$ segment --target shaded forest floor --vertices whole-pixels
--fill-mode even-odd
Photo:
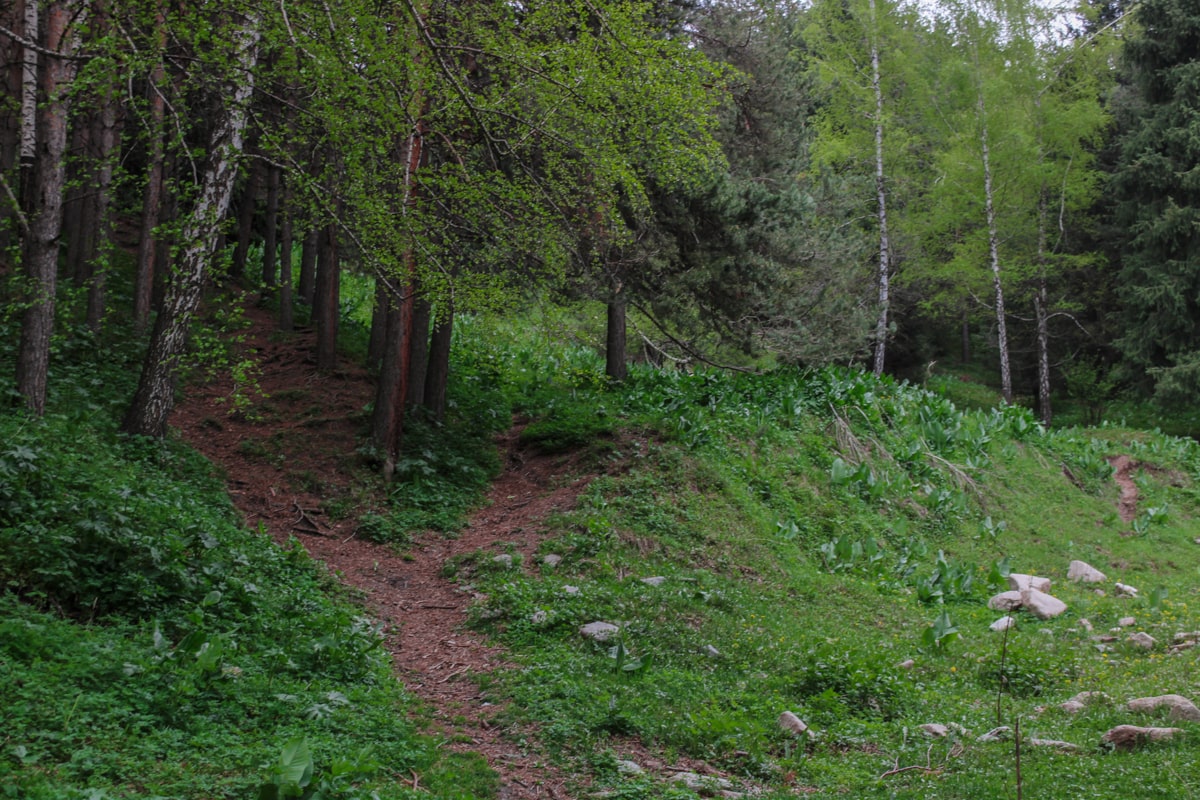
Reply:
[[[258,395],[240,410],[232,400],[233,386],[228,377],[188,387],[171,420],[186,440],[222,470],[232,498],[250,527],[261,527],[279,544],[298,537],[312,557],[323,562],[384,626],[386,644],[402,682],[422,702],[450,749],[481,754],[501,778],[500,799],[567,798],[570,779],[548,764],[533,731],[507,729],[495,719],[503,706],[480,688],[482,678],[505,663],[505,654],[465,627],[468,607],[476,597],[471,587],[441,576],[443,565],[454,556],[502,546],[522,555],[526,568],[536,569],[534,555],[541,541],[538,522],[548,513],[570,507],[588,481],[569,459],[521,451],[516,427],[499,439],[505,469],[494,482],[483,505],[458,535],[424,534],[407,549],[365,541],[357,536],[359,514],[381,508],[385,501],[380,484],[356,454],[366,420],[363,409],[372,401],[372,381],[361,367],[345,364],[332,373],[318,373],[313,357],[314,333],[303,330],[281,337],[267,311],[248,308],[244,347],[259,366]]]

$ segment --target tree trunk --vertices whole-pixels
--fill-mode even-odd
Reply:
[[[978,98],[978,110],[980,125],[980,138],[984,184],[985,213],[987,226],[990,264],[992,269],[1000,366],[1001,388],[1004,403],[1011,404],[1013,400],[1013,392],[1007,333],[1006,312],[1001,275],[1001,266],[998,247],[999,238],[994,207],[994,197],[988,138],[988,129],[986,109],[981,89]]]
[[[91,157],[94,115],[89,111],[78,115],[71,129],[70,143],[67,155],[67,190],[63,206],[63,221],[60,236],[66,243],[66,273],[77,288],[86,284],[88,266],[92,257],[94,222],[94,194],[90,189],[95,180],[93,169],[95,165]],[[88,97],[87,106],[92,106],[92,99]]]
[[[306,233],[302,242],[301,262],[298,289],[299,300],[312,308],[315,301],[315,276],[320,230],[310,222],[310,228]]]
[[[388,293],[385,344],[377,387],[372,426],[372,437],[375,444],[384,454],[383,474],[385,481],[391,481],[400,451],[403,432],[403,422],[408,386],[413,328],[413,299],[411,294],[398,298]]]
[[[22,94],[23,48],[16,39],[0,36],[0,66],[3,70],[0,86],[0,94],[16,101],[0,104],[0,186],[4,187],[0,195],[0,254],[7,253],[13,242],[14,226],[20,226],[21,214],[19,193],[20,181],[17,171],[19,164],[21,121],[19,104]],[[14,31],[23,30],[24,10],[23,0],[17,1],[0,10],[0,24]],[[0,304],[10,299],[0,294]]]
[[[427,298],[420,296],[414,299],[410,363],[406,403],[409,408],[420,407],[424,405],[426,375],[428,371],[431,311],[431,306]]]
[[[624,382],[628,376],[626,329],[626,298],[619,287],[607,304],[606,351],[606,375],[612,382]]]
[[[317,342],[317,369],[324,371],[335,370],[337,363],[337,336],[338,332],[340,267],[338,258],[337,235],[337,224],[331,221],[323,229],[318,250],[316,284],[313,315],[316,324]]]
[[[150,127],[148,138],[148,165],[141,219],[134,287],[134,318],[136,329],[142,333],[148,325],[153,301],[154,278],[156,271],[156,229],[159,223],[159,209],[162,199],[164,150],[163,144],[165,107],[165,69],[160,55],[151,74],[147,92]],[[160,4],[155,19],[157,42],[160,54],[166,45],[166,30],[165,15]]]
[[[31,47],[23,47],[22,59],[20,130],[20,150],[19,159],[21,174],[21,198],[28,217],[32,215],[34,202],[33,179],[34,166],[37,155],[38,51]],[[25,39],[31,42],[39,41],[39,12],[40,2],[36,0],[24,0],[24,23],[23,30]]]
[[[293,229],[292,191],[284,176],[284,182],[280,237],[279,302],[279,327],[281,331],[290,331],[294,328],[293,313],[292,271]]]
[[[111,267],[113,251],[114,219],[112,196],[112,186],[115,167],[120,157],[119,144],[120,111],[118,89],[114,86],[106,86],[104,99],[99,114],[98,147],[99,165],[94,206],[96,230],[94,234],[93,261],[88,272],[88,299],[86,321],[89,328],[96,333],[100,333],[106,305],[106,282],[107,272]]]
[[[449,361],[453,330],[453,309],[451,306],[443,315],[439,315],[434,325],[429,347],[429,355],[425,391],[425,405],[434,419],[440,421],[445,416],[449,370]]]
[[[184,224],[179,268],[173,272],[162,308],[158,315],[134,400],[121,425],[126,433],[154,436],[163,436],[174,398],[174,382],[180,357],[186,346],[191,318],[196,311],[221,222],[227,211],[237,173],[249,103],[253,90],[253,69],[256,62],[260,32],[257,16],[249,15],[235,36],[238,60],[232,81],[223,94],[228,100],[214,125],[208,159],[198,197]]]
[[[387,336],[387,321],[390,304],[386,281],[376,278],[375,285],[371,324],[369,335],[366,365],[367,369],[372,372],[378,372],[380,368],[386,346]]]
[[[881,83],[875,0],[870,0],[870,10],[872,33],[871,49],[872,71],[872,82],[875,98],[875,182],[879,233],[878,300],[879,308],[875,334],[875,348],[872,372],[878,377],[884,373],[889,318],[890,268],[890,246],[889,242],[883,150],[884,120],[883,115],[883,96]]]
[[[1050,426],[1052,418],[1049,350],[1047,270],[1047,200],[1044,186],[1039,198],[1038,221],[1038,262],[1039,272],[1034,300],[1035,306],[1038,374],[1038,406],[1040,419],[1046,426]]]
[[[248,167],[246,181],[238,208],[238,218],[237,241],[232,260],[231,277],[237,280],[245,278],[248,252],[252,237],[254,217],[261,183],[262,163],[257,159],[252,159]]]
[[[960,357],[963,364],[969,364],[972,356],[970,336],[970,313],[965,300],[961,311],[960,330]]]
[[[31,202],[28,218],[29,226],[22,253],[22,266],[27,282],[27,305],[23,314],[16,372],[17,388],[32,412],[41,416],[45,410],[50,345],[53,330],[59,245],[65,175],[64,157],[67,143],[68,109],[67,92],[74,75],[76,63],[72,58],[47,57],[37,81],[42,96],[37,108],[36,159],[30,182]],[[77,0],[64,0],[46,5],[41,46],[48,51],[73,57],[78,38],[67,28],[82,12]]]
[[[280,170],[273,165],[267,165],[267,193],[264,232],[264,247],[262,261],[263,296],[267,297],[274,292],[277,275],[277,266],[276,255],[279,206]]]

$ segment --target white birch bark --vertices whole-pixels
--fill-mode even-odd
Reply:
[[[890,292],[890,249],[888,229],[883,146],[884,125],[878,38],[878,26],[875,0],[870,0],[872,82],[875,98],[875,181],[879,235],[878,292],[879,315],[876,324],[873,372],[877,377],[884,372],[888,327]]]
[[[1002,397],[1007,404],[1013,401],[1012,381],[1008,342],[1005,305],[1001,275],[1001,264],[999,256],[997,223],[994,205],[994,195],[988,138],[988,123],[985,102],[981,86],[979,91],[977,108],[980,127],[980,137],[982,164],[984,176],[984,194],[990,265],[993,277],[999,354]]]
[[[22,63],[22,75],[20,143],[20,162],[23,168],[27,169],[32,167],[36,157],[37,84],[38,80],[38,53],[33,47],[24,47]],[[31,42],[37,42],[39,38],[39,2],[35,0],[26,0],[24,11],[24,37]]]
[[[180,358],[185,349],[191,320],[199,304],[201,292],[218,236],[220,223],[227,211],[243,146],[243,134],[254,86],[253,69],[256,64],[261,33],[258,17],[250,14],[234,37],[238,55],[225,93],[226,103],[212,133],[209,157],[196,203],[186,220],[181,237],[183,245],[178,267],[172,274],[160,313],[157,318],[136,395],[121,427],[129,433],[161,437],[165,432],[168,416],[173,406],[174,383]]]

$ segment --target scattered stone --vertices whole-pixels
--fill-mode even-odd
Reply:
[[[1058,706],[1064,711],[1073,714],[1081,712],[1089,705],[1102,701],[1107,701],[1111,698],[1105,693],[1099,692],[1083,691]]]
[[[1068,580],[1087,583],[1099,583],[1107,580],[1106,575],[1090,565],[1080,560],[1072,560],[1070,563],[1067,576]]]
[[[1169,708],[1168,718],[1174,721],[1200,721],[1200,709],[1189,699],[1177,694],[1169,694],[1167,695],[1139,698],[1129,701],[1125,707],[1130,711],[1136,713],[1144,713],[1153,712],[1162,707]]]
[[[1035,589],[1039,591],[1049,593],[1052,582],[1047,578],[1017,573],[1013,573],[1008,576],[1008,584],[1012,590],[1019,592],[1029,589]]]
[[[661,585],[667,581],[666,577],[662,576],[653,576],[640,579],[640,582],[647,585],[656,587]]]
[[[1040,619],[1049,619],[1059,616],[1067,610],[1067,605],[1057,598],[1033,588],[1020,592],[1023,607],[1032,613]]]
[[[907,659],[897,664],[897,668],[904,670],[911,670],[915,665],[915,661],[912,659]]]
[[[644,774],[644,769],[636,762],[629,760],[619,760],[615,763],[618,774],[625,775],[639,775]]]
[[[1016,625],[1016,619],[1011,616],[1005,616],[994,622],[989,626],[992,631],[1003,632]]]
[[[813,735],[807,724],[794,713],[790,711],[785,711],[778,717],[778,724],[782,729],[791,733],[797,736],[804,734],[810,737]]]
[[[1080,628],[1087,632],[1093,631],[1093,626],[1087,618],[1081,618],[1077,621]]]
[[[548,620],[549,614],[544,610],[539,610],[530,615],[530,622],[535,625],[542,625]]]
[[[999,726],[987,732],[979,737],[977,741],[982,742],[987,742],[1002,741],[1011,737],[1012,729],[1008,726]]]
[[[1045,739],[1035,738],[1023,739],[1025,744],[1035,747],[1043,747],[1056,749],[1069,752],[1079,752],[1082,748],[1072,743],[1060,740]]]
[[[705,646],[702,650],[703,653],[710,658],[716,659],[721,657],[720,651],[713,645],[710,644]]]
[[[1139,591],[1135,587],[1118,582],[1114,586],[1116,596],[1121,597],[1137,598]]]
[[[581,589],[577,586],[569,585],[565,585],[562,587],[564,593],[568,595],[577,595],[581,593]]]
[[[689,790],[702,794],[714,795],[718,792],[732,790],[733,784],[727,779],[715,776],[706,776],[693,772],[681,772],[676,774],[671,778],[671,782],[682,785]]]
[[[1156,640],[1148,634],[1143,632],[1137,632],[1129,636],[1127,640],[1136,646],[1148,650],[1153,650],[1157,643]]]
[[[1113,635],[1100,635],[1092,637],[1094,641],[1102,643],[1111,643],[1117,641],[1117,637]],[[1113,631],[1120,632],[1121,628],[1114,628]]]
[[[937,723],[926,723],[918,727],[928,736],[935,738],[944,738],[949,735],[949,728],[945,725]]]
[[[550,568],[557,567],[562,561],[563,556],[556,554],[547,554],[542,557],[541,562],[544,565]]]
[[[1129,616],[1119,618],[1118,622],[1118,626],[1123,627],[1130,627],[1136,624],[1136,618]]]
[[[993,596],[988,603],[988,607],[993,610],[1000,611],[1008,611],[1015,610],[1021,607],[1022,603],[1022,594],[1018,591],[1006,591]]]
[[[1069,700],[1060,704],[1060,709],[1069,714],[1074,714],[1082,712],[1087,707],[1084,703],[1074,700]]]
[[[1053,629],[1047,627],[1038,629],[1038,633],[1045,636],[1054,636],[1055,632]]]
[[[1120,725],[1104,733],[1101,741],[1119,750],[1133,750],[1149,742],[1153,742],[1170,740],[1177,734],[1182,734],[1184,730],[1177,728],[1145,727],[1130,725]]]
[[[619,633],[619,627],[608,622],[596,621],[582,626],[579,630],[580,635],[593,641],[602,642],[606,641]]]
[[[492,562],[505,568],[511,568],[513,565],[513,557],[509,554],[501,554],[493,557]]]
[[[1168,650],[1169,653],[1174,654],[1181,653],[1194,648],[1199,644],[1195,641],[1184,641],[1186,642],[1171,646]]]
[[[1094,590],[1094,594],[1099,597],[1106,597],[1106,591],[1098,588]]]
[[[1173,635],[1173,640],[1177,643],[1191,642],[1195,643],[1200,640],[1200,631],[1194,631],[1192,632],[1179,632]]]

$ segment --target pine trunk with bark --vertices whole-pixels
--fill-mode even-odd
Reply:
[[[257,61],[260,34],[258,18],[252,15],[247,18],[235,36],[237,51],[236,71],[224,93],[225,104],[213,127],[208,158],[197,199],[184,224],[180,262],[169,281],[162,308],[157,317],[135,396],[122,424],[122,430],[128,433],[160,437],[165,433],[174,398],[174,386],[179,360],[186,348],[191,319],[197,309],[222,220],[226,215],[237,174],[249,104],[253,89],[253,69]]]
[[[446,407],[449,366],[453,329],[453,308],[449,308],[436,319],[430,339],[428,365],[426,375],[424,405],[434,419],[439,421],[444,418]]]
[[[159,223],[159,211],[162,200],[164,153],[163,145],[165,110],[165,68],[160,55],[151,74],[147,90],[149,127],[147,149],[147,168],[134,282],[134,322],[138,332],[144,331],[149,323],[153,300],[153,291],[156,269],[156,240],[155,231]],[[161,55],[166,45],[166,21],[161,3],[155,17],[155,27],[158,51]]]
[[[316,350],[317,369],[323,371],[330,371],[336,368],[340,283],[340,269],[338,253],[338,230],[336,222],[329,222],[322,230],[318,248],[315,293],[313,311],[317,339]]]
[[[427,298],[418,295],[414,302],[410,362],[407,397],[407,408],[416,408],[424,405],[426,375],[428,370],[429,360],[430,325],[432,308]]]
[[[625,295],[619,290],[610,298],[607,304],[606,349],[606,375],[612,382],[624,382],[628,376],[627,349],[627,330],[626,323],[627,311]]]
[[[234,252],[231,269],[231,277],[237,280],[243,279],[246,274],[246,265],[253,232],[253,225],[262,178],[263,164],[257,159],[252,159],[248,167],[246,181],[240,200],[238,211],[237,241]]]
[[[315,225],[311,224],[303,239],[302,244],[301,261],[298,288],[298,300],[311,307],[315,304],[315,279],[317,256],[320,235],[320,231]]]
[[[22,268],[27,281],[26,307],[22,316],[21,333],[16,370],[17,388],[31,412],[41,416],[45,410],[49,358],[54,319],[59,244],[66,173],[64,159],[68,136],[68,92],[75,73],[76,63],[72,57],[77,47],[76,35],[68,28],[82,13],[81,3],[73,0],[68,2],[53,2],[46,6],[39,45],[46,51],[63,56],[44,56],[37,82],[42,97],[36,107],[35,157],[29,182],[30,204],[27,215],[29,227],[22,250]]]
[[[294,328],[293,311],[292,265],[293,237],[293,225],[292,194],[291,187],[284,176],[282,195],[282,209],[280,225],[279,314],[279,327],[281,331],[290,331]]]
[[[98,117],[98,156],[100,160],[97,175],[96,195],[94,203],[95,220],[97,228],[93,238],[92,260],[87,271],[88,297],[86,323],[93,332],[100,333],[106,306],[106,286],[107,272],[111,264],[114,244],[115,212],[113,208],[113,182],[116,165],[120,158],[120,139],[119,134],[121,119],[118,90],[115,86],[105,87],[105,94]]]
[[[279,169],[273,165],[267,165],[267,191],[264,228],[264,247],[262,261],[263,296],[266,297],[274,293],[277,276],[277,239],[281,174]]]
[[[386,319],[385,345],[381,362],[372,421],[372,440],[384,455],[383,474],[385,481],[391,482],[400,452],[406,399],[407,395],[413,331],[413,299],[411,294],[397,298],[389,292]]]

